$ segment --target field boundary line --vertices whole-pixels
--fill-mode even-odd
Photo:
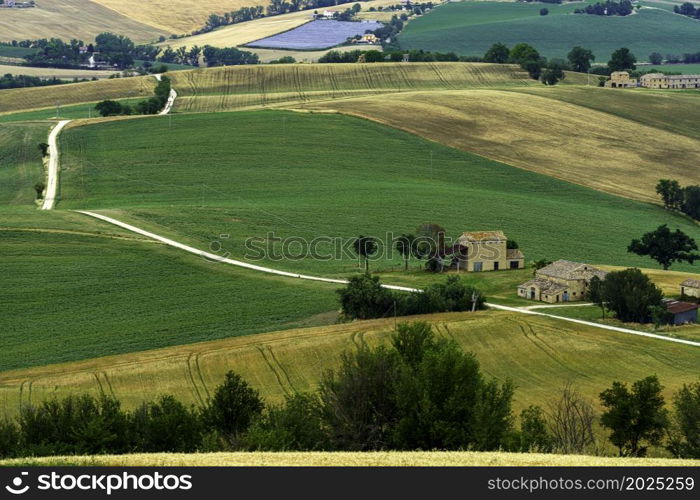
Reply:
[[[41,206],[41,210],[51,210],[55,207],[55,202],[58,190],[59,164],[59,153],[57,143],[58,136],[62,130],[71,120],[62,120],[50,131],[48,139],[48,152],[49,156],[47,174],[47,184],[46,191],[43,202]]]

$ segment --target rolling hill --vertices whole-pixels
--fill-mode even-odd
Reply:
[[[14,414],[20,404],[76,392],[104,393],[116,396],[131,409],[143,400],[165,393],[171,393],[188,402],[201,403],[221,381],[226,370],[235,370],[257,389],[268,402],[279,402],[290,392],[314,390],[324,370],[336,366],[343,351],[355,349],[358,344],[376,345],[388,341],[393,329],[393,319],[365,321],[248,336],[56,365],[0,372],[0,407],[6,414]],[[486,374],[501,380],[510,377],[516,385],[515,411],[532,404],[546,404],[568,380],[597,405],[597,394],[615,380],[631,381],[656,373],[665,387],[664,393],[668,398],[682,384],[698,380],[696,368],[700,359],[700,349],[666,342],[604,331],[551,318],[528,316],[516,313],[488,311],[473,313],[455,313],[426,316],[440,335],[453,339],[466,350],[476,354]]]
[[[261,262],[286,270],[334,276],[357,272],[356,256],[349,251],[329,259],[316,259],[307,247],[279,254],[284,244],[271,244],[271,238],[302,238],[308,243],[319,237],[351,239],[360,234],[371,234],[385,241],[385,232],[409,232],[425,221],[440,222],[452,237],[466,230],[500,228],[520,243],[529,259],[563,257],[615,265],[647,265],[649,261],[626,252],[630,240],[666,222],[700,239],[700,227],[655,205],[620,198],[452,149],[370,121],[335,114],[258,111],[248,112],[179,115],[171,119],[162,118],[116,121],[66,129],[63,135],[63,169],[60,209],[106,210],[116,218],[204,248],[219,240],[233,256],[253,258],[255,251],[245,243],[271,247]],[[371,267],[387,271],[401,266],[398,254],[380,254]],[[414,110],[413,116],[423,116],[419,123],[432,124],[435,130],[444,130],[446,125],[431,120],[431,113]],[[562,234],[561,221],[572,221],[577,230]],[[333,245],[322,242],[319,247],[324,256]],[[458,119],[451,130],[461,136]],[[393,109],[412,109],[403,102]],[[584,213],[586,224],[576,224]]]
[[[168,35],[170,31],[161,29],[120,13],[91,0],[62,0],[58,1],[42,1],[33,9],[3,9],[0,19],[0,41],[35,39],[58,37],[68,41],[75,38],[91,42],[99,33],[109,31],[125,35],[138,42],[154,41],[161,35]],[[150,10],[142,7],[142,11]]]
[[[606,62],[615,49],[628,46],[640,61],[653,52],[680,54],[697,51],[700,37],[697,21],[668,11],[654,8],[644,8],[633,15],[623,17],[613,16],[577,15],[569,13],[580,4],[548,5],[550,15],[539,16],[540,4],[514,4],[506,2],[482,2],[466,1],[446,4],[417,19],[410,22],[398,37],[399,45],[405,49],[419,49],[443,52],[453,51],[462,55],[483,55],[492,44],[500,42],[510,46],[523,42],[531,44],[545,57],[564,57],[574,45],[580,45],[592,50],[600,62]]]

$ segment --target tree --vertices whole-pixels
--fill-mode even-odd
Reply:
[[[193,407],[188,408],[171,395],[166,395],[153,402],[143,404],[135,410],[131,417],[132,421],[134,446],[140,451],[147,452],[170,452],[191,453],[197,450],[202,441],[203,425],[198,413]]]
[[[253,420],[261,415],[264,405],[257,390],[252,388],[236,373],[230,371],[226,373],[224,384],[217,387],[213,396],[203,410],[203,417],[205,422],[224,436],[233,447],[238,446],[241,436],[249,427]]]
[[[684,197],[683,191],[677,180],[660,179],[656,186],[656,191],[662,198],[665,208],[677,210],[682,208]]]
[[[34,188],[36,192],[36,198],[38,199],[42,199],[43,197],[44,190],[46,189],[45,183],[42,181],[38,181],[40,182],[35,183]]]
[[[501,43],[495,43],[487,51],[484,56],[484,62],[503,64],[507,63],[509,58],[510,52],[508,48],[505,44]]]
[[[593,303],[601,308],[601,314],[604,319],[605,317],[605,300],[603,294],[603,281],[597,276],[593,276],[590,281],[588,287],[586,291],[586,300]]]
[[[552,444],[555,451],[566,454],[583,454],[587,448],[595,442],[593,427],[595,415],[592,405],[581,396],[568,381],[562,389],[561,395],[558,400],[550,403],[548,412],[549,422],[549,432],[552,437]]]
[[[558,65],[553,65],[542,70],[541,76],[540,78],[543,84],[548,85],[555,85],[566,76],[562,66]]]
[[[367,274],[350,277],[348,284],[345,288],[338,290],[340,297],[341,310],[344,316],[354,319],[367,319],[381,317],[387,314],[393,307],[394,303],[394,299],[391,293],[388,289],[382,287],[378,277]]]
[[[553,439],[548,429],[548,424],[546,420],[544,411],[538,406],[532,405],[521,411],[520,418],[521,423],[520,432],[520,451],[525,452],[534,452],[547,453],[552,451],[553,445]]]
[[[660,226],[654,231],[644,234],[641,239],[633,239],[628,248],[628,252],[634,253],[641,256],[648,256],[655,260],[662,266],[664,270],[668,270],[674,262],[687,262],[691,264],[700,258],[700,255],[692,252],[699,249],[694,239],[677,229],[673,233],[665,224]]]
[[[122,111],[122,107],[120,103],[116,101],[110,100],[105,100],[96,104],[95,108],[103,117],[119,115]]]
[[[519,43],[512,48],[509,55],[509,61],[513,63],[518,64],[525,70],[526,70],[532,79],[539,79],[541,74],[543,63],[542,59],[536,49],[528,44],[524,43]]]
[[[357,451],[379,450],[390,447],[394,427],[398,417],[396,402],[396,383],[398,360],[396,354],[383,347],[372,350],[363,343],[355,353],[346,353],[342,355],[340,367],[335,371],[327,371],[322,378],[320,385],[320,398],[322,402],[324,421],[328,427],[331,442],[334,449]]]
[[[376,50],[371,50],[364,52],[365,63],[384,62],[385,56],[383,52]]]
[[[686,214],[696,220],[700,220],[700,186],[688,186],[683,189],[683,202],[680,209]]]
[[[576,46],[568,53],[567,58],[571,66],[573,71],[577,72],[586,73],[590,68],[592,63],[595,59],[595,57],[591,50],[578,46]]]
[[[673,404],[674,410],[672,431],[669,449],[676,457],[683,458],[692,458],[696,459],[700,458],[700,382],[684,384],[680,390],[673,396]]]
[[[631,268],[620,271],[609,272],[603,281],[601,290],[604,307],[614,312],[620,321],[627,322],[648,323],[652,318],[652,307],[662,306],[663,293],[649,278],[638,269]]]
[[[549,10],[546,8],[541,8],[539,12],[540,16],[545,16],[549,14]]]
[[[417,252],[422,256],[434,257],[443,253],[444,253],[445,243],[445,238],[446,230],[438,224],[434,223],[423,223],[416,230],[416,244]]]
[[[47,157],[49,154],[49,144],[45,143],[39,143],[38,146],[38,148],[42,155],[42,157]]]
[[[632,54],[628,48],[621,48],[614,51],[608,64],[608,68],[612,71],[632,70],[636,69],[636,57]]]
[[[377,253],[378,247],[376,239],[372,237],[360,235],[353,243],[353,248],[358,257],[363,258],[365,262],[365,271],[368,272],[369,270],[369,257]]]
[[[405,264],[405,270],[408,270],[408,266],[409,258],[416,253],[416,239],[415,235],[411,234],[402,234],[395,242],[395,247],[397,251],[401,254],[404,260]]]
[[[644,457],[647,453],[648,445],[659,445],[669,424],[668,417],[668,412],[664,407],[663,388],[656,376],[650,376],[633,383],[631,391],[624,382],[614,381],[612,387],[603,391],[600,395],[601,404],[608,409],[601,415],[601,422],[603,426],[611,430],[610,441],[618,448],[620,456]]]
[[[330,445],[325,430],[323,419],[323,412],[320,400],[316,394],[301,394],[287,396],[283,405],[268,407],[262,417],[253,423],[245,437],[246,448],[256,451],[315,451],[328,449]]]
[[[650,63],[654,65],[658,65],[662,64],[663,60],[663,55],[658,52],[652,52],[649,56],[648,58]]]

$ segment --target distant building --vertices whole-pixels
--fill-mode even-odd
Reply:
[[[508,239],[502,231],[481,231],[479,232],[465,232],[459,237],[454,245],[445,251],[445,256],[452,255],[452,262],[450,267],[460,270],[471,272],[493,271],[524,268],[524,254],[518,249],[507,249],[507,243]]]
[[[663,89],[691,89],[700,88],[700,75],[665,75],[661,73],[650,73],[641,76],[639,80],[641,86],[646,88]]]
[[[679,325],[698,322],[698,304],[669,299],[664,300],[664,305],[671,316],[669,319],[670,324]]]
[[[605,82],[605,87],[614,88],[630,88],[637,87],[637,80],[630,77],[629,72],[625,71],[619,71],[615,72],[611,72],[610,79]]]
[[[604,279],[607,273],[588,264],[564,260],[559,260],[536,271],[535,278],[519,285],[517,291],[519,296],[526,299],[554,303],[583,300],[593,277]]]
[[[379,43],[379,39],[376,35],[369,33],[371,34],[367,34],[363,35],[360,39],[353,40],[354,43],[363,44],[375,44]]]
[[[700,298],[700,280],[688,279],[683,281],[680,286],[681,296],[687,297],[691,297]]]

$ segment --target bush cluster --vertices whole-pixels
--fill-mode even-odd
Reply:
[[[443,312],[453,312],[477,310],[484,309],[485,298],[477,288],[466,284],[457,276],[449,276],[444,284],[439,282],[428,287],[421,293],[395,292],[382,286],[378,277],[367,274],[351,277],[347,286],[339,291],[342,314],[349,319],[366,319],[386,317],[393,315],[402,316]]]

